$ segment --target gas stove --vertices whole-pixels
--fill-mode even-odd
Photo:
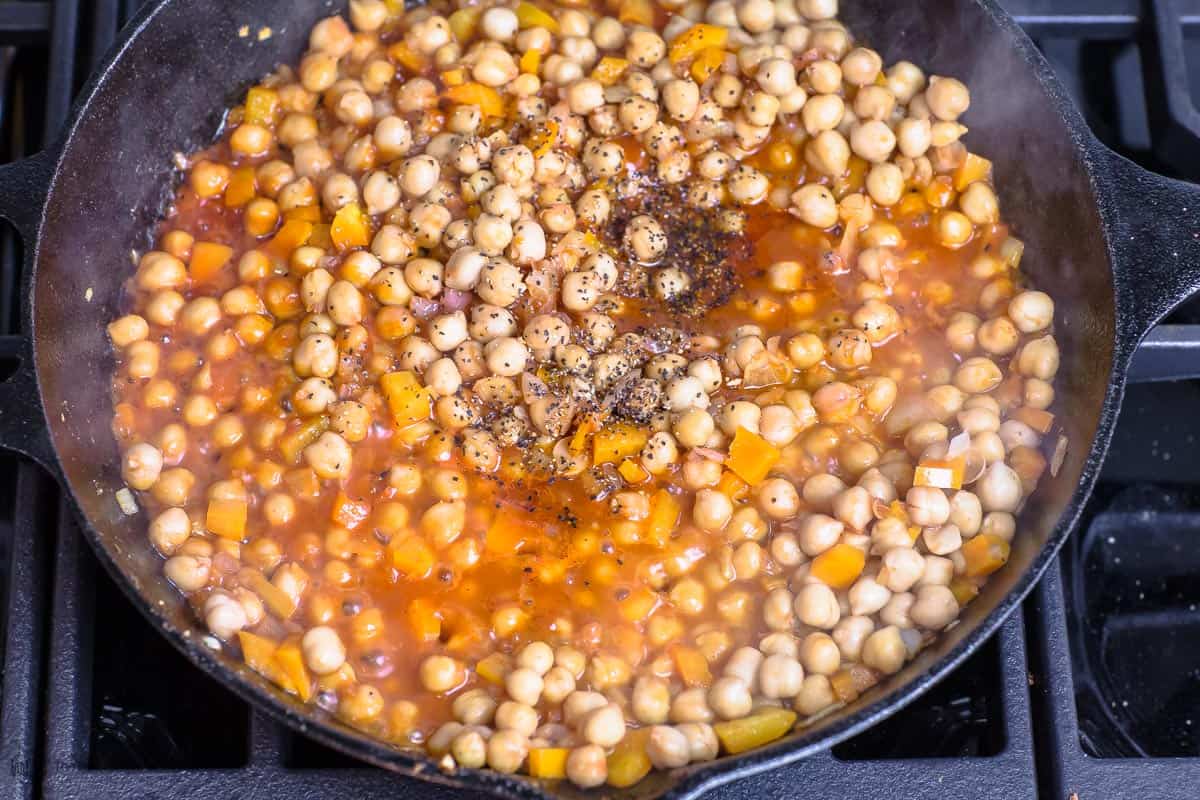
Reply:
[[[1140,349],[1107,466],[1078,530],[1028,602],[976,656],[901,713],[827,753],[713,791],[714,798],[807,796],[889,798],[1054,798],[1058,800],[1189,800],[1200,795],[1200,485],[1200,329],[1200,301],[1192,301],[1173,314]],[[448,797],[454,793],[357,763],[269,720],[196,670],[157,635],[99,568],[53,483],[33,465],[0,455],[0,765],[0,798],[217,798]],[[1200,0],[1005,0],[1006,5],[1043,50],[1103,142],[1147,167],[1183,179],[1199,180]],[[0,0],[0,162],[27,156],[53,138],[66,117],[71,98],[139,5],[139,0]],[[20,243],[0,222],[0,378],[9,373],[17,349]]]

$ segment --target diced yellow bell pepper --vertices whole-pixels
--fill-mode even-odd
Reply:
[[[520,2],[515,10],[519,26],[522,29],[541,27],[554,34],[559,33],[559,25],[557,20],[545,10],[529,2]]]
[[[502,685],[507,675],[511,670],[511,663],[508,656],[502,653],[495,652],[478,661],[475,667],[476,674],[482,679],[494,685]]]
[[[441,73],[443,83],[448,87],[460,86],[466,82],[466,74],[464,69],[460,68],[449,69]]]
[[[953,459],[925,459],[919,463],[914,472],[913,485],[956,490],[962,487],[965,468],[965,458],[960,456]]]
[[[280,109],[280,103],[278,93],[273,89],[256,85],[248,91],[245,104],[244,121],[250,123],[267,127],[271,127],[277,122]]]
[[[795,723],[797,716],[795,712],[780,708],[765,708],[745,718],[717,723],[713,727],[718,739],[726,753],[735,755],[762,746],[787,734]]]
[[[410,371],[399,371],[383,375],[380,379],[381,389],[387,401],[395,426],[402,429],[430,418],[431,400],[428,390],[422,386],[415,374]]]
[[[612,56],[604,56],[593,69],[590,77],[605,86],[611,86],[621,79],[629,67],[629,62],[623,58]]]
[[[639,454],[649,438],[646,431],[630,423],[621,422],[597,431],[593,437],[593,462],[597,465],[620,462],[624,459]]]
[[[694,57],[703,50],[707,48],[724,48],[728,39],[728,30],[721,26],[701,23],[692,26],[678,36],[671,42],[668,53],[668,58],[673,65]]]
[[[810,570],[811,575],[834,589],[849,589],[865,568],[866,556],[864,552],[851,544],[839,543],[818,555],[813,561]]]
[[[759,435],[743,427],[739,427],[729,448],[729,453],[726,464],[733,472],[752,486],[762,482],[781,457],[781,451]]]
[[[450,14],[447,21],[452,31],[459,43],[465,43],[475,36],[477,26],[483,10],[480,6],[461,8]]]
[[[528,770],[531,777],[546,779],[561,779],[566,777],[566,762],[570,752],[570,748],[532,748],[528,754]]]
[[[334,217],[330,230],[330,236],[334,245],[340,250],[344,250],[367,247],[371,241],[371,222],[369,217],[358,203],[349,203],[338,210]]]
[[[702,84],[718,70],[724,62],[727,52],[721,47],[706,47],[695,57],[689,69],[690,74],[697,83]]]
[[[647,744],[652,727],[644,727],[627,731],[624,737],[615,747],[607,759],[608,773],[607,784],[619,788],[627,788],[637,783],[649,773],[652,767],[647,751]]]
[[[321,415],[307,420],[298,428],[280,438],[278,446],[281,454],[287,463],[294,465],[298,463],[303,450],[317,440],[328,429],[329,419],[327,415]]]

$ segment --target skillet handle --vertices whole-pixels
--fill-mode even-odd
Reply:
[[[1096,172],[1101,191],[1101,210],[1109,230],[1117,308],[1117,343],[1124,356],[1130,356],[1155,325],[1180,304],[1200,290],[1200,186],[1164,177],[1148,171],[1096,142],[1093,151],[1099,168]]]
[[[22,335],[13,337],[0,337],[0,355],[20,362],[15,372],[0,385],[0,448],[25,455],[42,466],[61,484],[61,471],[50,436],[40,397],[31,334],[31,292],[38,234],[56,161],[51,151],[45,151],[22,161],[0,166],[0,216],[12,223],[23,240],[24,260],[21,286],[24,294],[21,313]]]

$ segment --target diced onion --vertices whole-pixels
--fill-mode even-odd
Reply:
[[[128,516],[132,516],[137,514],[139,509],[135,498],[131,490],[127,488],[122,488],[115,493],[115,497],[119,507],[124,514]]]

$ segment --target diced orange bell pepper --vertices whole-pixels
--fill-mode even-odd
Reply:
[[[919,463],[914,472],[913,485],[918,486],[946,489],[961,489],[965,470],[965,457],[959,456],[952,459],[925,459]]]
[[[298,248],[307,243],[312,232],[313,227],[312,223],[302,220],[290,219],[284,222],[280,229],[266,246],[267,250],[277,258],[285,260]]]
[[[537,526],[530,523],[518,514],[501,512],[495,515],[485,534],[485,547],[488,552],[502,556],[510,556],[518,554],[539,532]]]
[[[668,52],[668,58],[673,65],[694,57],[703,50],[707,48],[724,48],[728,39],[728,30],[722,26],[701,23],[692,26],[678,36],[671,42]]]
[[[428,391],[420,382],[416,375],[410,371],[399,371],[383,375],[380,379],[380,384],[396,427],[401,429],[429,419],[431,411],[431,399]]]
[[[865,567],[866,555],[862,550],[850,544],[840,543],[818,555],[811,564],[810,574],[832,588],[841,590],[848,589],[857,579]]]
[[[441,77],[444,85],[448,87],[459,86],[466,82],[466,72],[461,68],[456,68],[442,72]]]
[[[330,230],[330,234],[333,244],[340,250],[346,250],[367,247],[371,241],[371,222],[369,217],[360,205],[356,203],[349,203],[338,210],[334,217]]]
[[[442,621],[439,613],[431,600],[419,596],[411,602],[407,610],[407,617],[411,628],[418,642],[429,643],[437,641],[441,635]]]
[[[519,70],[524,74],[537,75],[540,68],[541,58],[541,53],[539,50],[531,49],[522,54],[519,60]]]
[[[962,577],[956,577],[950,582],[949,587],[957,602],[960,608],[966,605],[978,595],[979,591],[979,587],[976,582],[970,579]]]
[[[659,490],[652,496],[650,514],[646,521],[644,541],[660,549],[665,548],[678,524],[681,511],[680,502],[665,488]]]
[[[742,501],[749,495],[749,485],[736,474],[729,470],[724,470],[717,484],[716,489],[735,503]]]
[[[435,565],[435,555],[432,549],[420,536],[412,535],[398,539],[394,539],[387,547],[391,564],[400,573],[402,578],[408,580],[424,580],[431,574]]]
[[[551,120],[546,120],[536,126],[527,143],[536,158],[546,154],[552,149],[557,139],[559,128],[558,122]]]
[[[1055,418],[1053,414],[1044,410],[1026,406],[1022,406],[1011,411],[1009,417],[1024,423],[1039,433],[1044,434],[1048,433],[1052,428]]]
[[[625,24],[652,27],[654,23],[654,9],[649,0],[621,0],[618,12],[618,20]]]
[[[246,166],[235,170],[227,187],[224,199],[225,205],[230,208],[241,208],[255,198],[257,191],[257,180],[255,167]]]
[[[956,191],[962,192],[971,184],[978,181],[990,179],[992,172],[992,162],[974,153],[968,153],[962,163],[956,169],[953,176],[953,184]]]
[[[966,542],[962,547],[962,551],[965,561],[965,575],[970,578],[989,575],[997,570],[1007,562],[1010,552],[1010,546],[1008,542],[997,536],[990,534],[979,534]]]
[[[232,258],[233,250],[228,246],[210,242],[196,242],[193,247],[188,269],[192,281],[197,284],[207,283],[214,279],[229,262]]]
[[[625,598],[618,603],[618,610],[622,617],[630,623],[639,624],[644,622],[651,616],[659,602],[659,595],[648,587],[641,586],[631,590]]]
[[[556,35],[559,31],[558,21],[545,10],[529,2],[519,2],[515,10],[519,26],[522,29],[541,27]]]
[[[580,423],[576,428],[569,445],[570,451],[575,454],[583,453],[586,448],[587,444],[587,438],[600,428],[600,424],[598,418],[593,414],[588,414]]]
[[[279,646],[274,656],[282,671],[287,676],[292,688],[300,699],[304,702],[308,702],[313,694],[312,679],[306,667],[298,640],[290,639]]]
[[[706,47],[695,57],[688,70],[696,82],[702,84],[718,70],[724,62],[727,52],[721,47]]]
[[[298,689],[292,685],[290,678],[275,657],[278,646],[273,640],[243,630],[238,632],[239,641],[243,654],[243,660],[252,669],[287,691],[298,693]]]
[[[400,41],[393,44],[387,50],[388,56],[395,62],[402,66],[411,73],[417,73],[423,70],[426,64],[426,60],[422,55],[408,47],[404,42]]]
[[[593,69],[590,77],[605,86],[611,86],[621,79],[629,67],[629,61],[623,58],[612,56],[604,56]]]
[[[447,99],[454,103],[462,105],[473,105],[479,107],[484,117],[503,117],[505,113],[505,104],[503,98],[494,88],[475,82],[469,82],[461,85],[447,88],[444,94]]]
[[[278,120],[280,109],[280,102],[278,93],[273,89],[261,86],[255,86],[248,91],[244,109],[244,118],[245,122],[272,128]]]
[[[682,645],[672,645],[668,650],[680,677],[686,687],[690,688],[710,686],[713,679],[708,662],[700,651],[693,647]]]
[[[646,480],[650,476],[642,466],[632,459],[627,459],[622,462],[618,468],[618,472],[627,483],[632,484],[637,484]]]
[[[239,570],[238,577],[241,584],[255,593],[273,614],[284,620],[289,619],[296,610],[297,602],[291,595],[274,585],[259,570],[249,567]]]
[[[570,752],[570,748],[532,748],[528,754],[528,770],[531,777],[546,779],[561,779],[566,777],[566,761]]]
[[[214,499],[209,501],[206,516],[206,527],[208,531],[223,538],[238,541],[244,537],[248,510],[247,502],[243,500],[229,499]]]
[[[312,223],[315,225],[321,221],[321,209],[317,206],[300,206],[288,210],[284,215],[285,220],[298,220]]]
[[[333,523],[349,530],[354,530],[370,516],[371,510],[371,504],[365,501],[352,499],[342,491],[339,491],[335,499],[331,512],[331,519]]]
[[[649,437],[645,430],[630,423],[620,422],[597,431],[593,437],[593,462],[597,465],[619,462],[626,458],[637,455],[647,443]]]
[[[726,465],[740,477],[752,486],[762,482],[782,456],[780,450],[758,434],[743,427],[739,427],[730,446]]]

